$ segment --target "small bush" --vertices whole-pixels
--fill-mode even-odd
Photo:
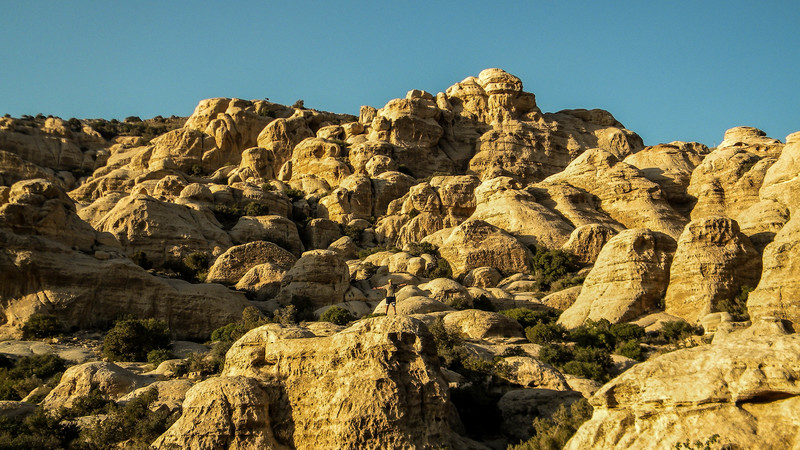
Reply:
[[[302,199],[305,197],[305,192],[301,190],[292,188],[288,188],[285,192],[292,202]]]
[[[541,322],[547,324],[555,322],[558,318],[560,313],[557,309],[550,308],[535,310],[524,308],[516,308],[514,309],[504,310],[499,313],[518,321],[524,328],[531,327]]]
[[[147,355],[147,359],[148,363],[152,364],[156,367],[166,360],[173,359],[174,357],[170,350],[161,348],[163,349],[155,349],[150,351]]]
[[[702,334],[702,329],[693,326],[683,321],[671,321],[669,322],[664,322],[661,328],[657,333],[669,343],[676,343],[684,340],[692,335],[698,335]]]
[[[615,337],[619,341],[641,340],[645,337],[646,333],[644,328],[632,323],[618,323],[610,326],[609,330]]]
[[[244,209],[244,216],[262,216],[270,214],[268,206],[255,202],[251,202],[246,205]]]
[[[615,353],[639,361],[643,361],[645,358],[645,354],[641,346],[637,340],[628,340],[617,346]]]
[[[608,320],[604,319],[593,321],[589,319],[582,325],[572,330],[568,334],[567,339],[574,342],[579,346],[601,348],[608,350],[613,350],[616,346],[616,338],[610,329],[611,326]]]
[[[452,270],[449,264],[446,260],[442,258],[437,261],[437,265],[429,274],[430,278],[452,278]]]
[[[478,297],[473,299],[473,308],[485,311],[494,312],[496,309],[494,305],[491,300],[484,295],[479,295]]]
[[[103,355],[112,360],[135,361],[144,361],[151,350],[167,348],[170,342],[170,336],[168,327],[163,321],[152,319],[124,319],[116,322],[114,326],[106,335],[103,340]]]
[[[546,450],[561,449],[583,423],[591,418],[593,409],[586,399],[581,399],[568,406],[561,404],[551,417],[538,417],[534,419],[533,424],[535,435],[529,440],[518,445],[509,446],[508,450]]]
[[[320,318],[321,321],[328,322],[338,325],[342,326],[347,324],[355,319],[351,313],[347,310],[343,308],[336,306],[332,306],[323,313]]]
[[[749,316],[746,305],[747,299],[749,295],[755,288],[748,286],[742,286],[740,292],[736,297],[724,299],[718,303],[717,308],[719,311],[728,312],[735,321],[744,321],[749,320]]]
[[[439,255],[438,248],[434,245],[425,241],[420,243],[414,243],[408,244],[408,252],[413,256],[418,257],[424,254],[429,254],[437,256]]]
[[[562,340],[566,332],[566,330],[560,325],[556,323],[548,323],[540,322],[533,326],[526,328],[525,331],[526,336],[531,343],[544,344],[550,343],[552,342]]]
[[[401,250],[397,248],[392,246],[374,246],[376,247],[371,247],[364,250],[358,251],[358,258],[362,260],[373,254],[378,253],[384,251],[388,251],[396,253]]]
[[[561,367],[564,372],[568,374],[585,378],[588,378],[602,383],[608,380],[608,376],[603,367],[597,363],[573,360],[566,363]]]
[[[541,347],[537,358],[546,363],[556,367],[560,367],[575,358],[571,349],[561,344],[546,344]]]
[[[45,338],[59,335],[63,330],[63,326],[55,315],[35,313],[31,315],[22,327],[23,339],[40,338]]]
[[[358,227],[348,225],[344,227],[343,234],[351,238],[355,242],[357,243],[361,240],[362,230]]]
[[[146,254],[142,251],[138,251],[131,256],[131,260],[142,268],[148,270],[152,268],[152,264],[147,258]]]
[[[531,249],[533,253],[532,268],[532,272],[540,276],[544,284],[548,287],[560,279],[566,278],[573,272],[577,271],[579,267],[577,264],[575,256],[562,250],[549,250],[532,245]]]

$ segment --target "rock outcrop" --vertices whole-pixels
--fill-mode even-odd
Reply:
[[[665,234],[643,229],[624,230],[611,239],[602,249],[593,268],[589,273],[574,304],[561,315],[558,322],[568,328],[578,327],[587,319],[597,320],[606,319],[613,323],[629,321],[657,309],[659,301],[665,293],[669,279],[669,269],[676,246],[675,240]]]
[[[755,288],[761,273],[761,261],[757,252],[746,236],[739,231],[738,224],[734,221],[721,216],[692,221],[686,228],[677,242],[677,249],[670,268],[670,278],[665,297],[665,312],[682,318],[691,323],[696,323],[706,315],[712,312],[720,311],[720,304],[724,301],[730,301],[739,294],[743,287]]]
[[[798,424],[800,389],[797,356],[800,352],[800,335],[779,333],[779,324],[761,322],[746,330],[729,335],[721,342],[668,353],[633,367],[601,388],[590,400],[595,409],[591,420],[585,423],[566,445],[565,449],[608,448],[650,448],[655,441],[671,448],[679,442],[699,440],[703,441],[716,434],[721,445],[731,444],[743,448],[795,448],[800,442],[800,428]]]
[[[433,339],[425,326],[417,320],[396,316],[365,320],[330,337],[282,338],[268,331],[277,326],[269,325],[252,330],[235,343],[227,355],[224,373],[211,385],[200,385],[188,394],[183,417],[157,443],[163,445],[170,443],[186,448],[193,442],[236,442],[241,447],[252,447],[265,443],[270,433],[278,444],[297,449],[358,447],[379,448],[402,448],[448,446],[467,448],[469,443],[455,433],[462,429],[454,408],[448,400],[447,386],[439,370]],[[215,428],[188,426],[199,413],[209,413],[226,433],[215,432]],[[239,414],[252,405],[269,405],[258,409],[258,416]],[[217,404],[229,404],[229,408],[219,411]]]

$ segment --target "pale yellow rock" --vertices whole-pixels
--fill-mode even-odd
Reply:
[[[664,234],[644,229],[632,229],[623,231],[609,241],[602,249],[593,268],[589,273],[574,304],[560,315],[558,323],[568,328],[578,327],[587,319],[597,320],[606,319],[613,323],[629,321],[657,309],[659,300],[665,293],[669,279],[669,267],[677,245],[672,238]]]
[[[722,216],[736,218],[744,211],[759,201],[759,191],[767,171],[776,160],[770,157],[763,157],[739,147],[724,147],[716,150],[707,155],[703,161],[692,173],[691,179],[687,192],[698,200],[691,212],[691,219],[716,216]]]
[[[466,338],[473,339],[514,338],[524,336],[523,330],[520,324],[516,321],[498,313],[470,309],[449,313],[444,318],[444,325],[449,329],[454,330]]]
[[[778,157],[783,149],[783,144],[779,140],[768,137],[764,131],[753,127],[741,126],[729,129],[725,132],[723,140],[717,148],[723,148],[736,147],[744,149],[749,152],[761,155],[761,156]]]
[[[774,164],[767,169],[763,182],[759,191],[759,195],[762,200],[771,200],[779,203],[786,208],[793,212],[800,205],[795,194],[800,184],[800,141],[796,140],[789,141],[790,135],[787,139],[787,143]]]
[[[210,211],[194,209],[186,206],[161,201],[146,195],[132,195],[122,199],[106,214],[92,223],[97,230],[111,233],[119,240],[125,250],[131,253],[139,251],[144,252],[149,260],[156,264],[160,264],[167,260],[181,258],[193,252],[218,253],[232,245],[229,236],[216,225],[216,220]]]
[[[259,147],[253,147],[243,151],[241,155],[241,161],[238,167],[228,175],[228,183],[231,184],[238,181],[247,182],[262,183],[267,180],[273,179],[277,170],[275,166],[275,158],[272,151]]]
[[[800,282],[797,275],[800,271],[800,247],[798,237],[800,233],[800,216],[794,215],[776,235],[774,241],[764,249],[763,260],[763,270],[759,284],[754,291],[749,294],[747,302],[747,308],[751,319],[755,321],[762,317],[776,317],[786,322],[789,327],[795,331],[800,329]]]
[[[298,257],[302,252],[303,248],[297,227],[293,222],[285,217],[276,215],[266,215],[264,216],[242,216],[229,233],[233,242],[237,244],[241,244],[254,241],[267,241],[272,242],[287,250]]]
[[[275,159],[275,167],[280,167],[292,158],[292,149],[303,140],[314,136],[314,134],[308,126],[304,117],[297,114],[288,118],[279,118],[269,123],[259,134],[257,138],[257,145],[272,151]]]
[[[446,278],[436,278],[426,283],[420,284],[416,287],[426,292],[428,297],[435,300],[451,306],[457,305],[463,307],[472,305],[472,299],[468,291],[464,286],[453,280]]]
[[[439,246],[440,255],[450,264],[454,277],[459,277],[473,269],[480,267],[493,267],[504,274],[527,272],[531,270],[530,261],[532,257],[531,251],[515,238],[496,227],[482,221],[468,220],[452,230]]]
[[[600,199],[587,191],[570,185],[568,181],[561,181],[557,182],[540,182],[527,189],[535,194],[538,202],[550,209],[558,212],[565,220],[576,228],[588,225],[600,225],[619,232],[626,227],[610,217],[607,213],[602,210]]]
[[[668,202],[677,208],[688,211],[692,198],[688,196],[687,191],[692,172],[710,151],[705,145],[695,142],[684,142],[677,141],[667,144],[661,144],[646,148],[625,158],[624,162],[633,166],[640,170],[645,177],[659,185]]]
[[[97,361],[69,367],[63,374],[59,383],[45,398],[42,402],[42,406],[48,410],[55,410],[62,407],[69,408],[77,398],[88,395],[92,390],[97,390],[107,399],[116,400],[138,388],[156,381],[151,378],[137,375],[130,371],[110,362]]]
[[[590,149],[580,155],[562,172],[548,178],[544,182],[549,184],[563,182],[570,184],[597,196],[600,200],[600,207],[615,220],[628,228],[647,228],[667,234],[676,239],[679,235],[687,221],[668,204],[659,186],[646,178],[638,169],[621,161],[610,151],[599,149]]]
[[[308,249],[325,249],[335,241],[339,239],[342,235],[339,225],[332,221],[327,219],[322,219],[316,218],[307,223],[303,234],[303,239]]]
[[[152,169],[167,160],[183,171],[188,173],[194,166],[202,166],[204,153],[215,148],[216,144],[215,140],[201,131],[187,128],[173,130],[155,138],[151,142],[154,146],[147,165]],[[205,169],[211,169],[210,165]]]
[[[747,237],[741,233],[736,222],[725,217],[711,217],[693,221],[688,224],[677,243],[677,247],[670,269],[670,280],[665,296],[665,312],[680,317],[693,324],[708,314],[720,310],[720,302],[732,299],[737,296],[743,287],[755,287],[761,275],[761,259]]]
[[[170,380],[156,381],[144,387],[137,389],[130,393],[120,398],[118,402],[123,405],[130,401],[147,393],[151,390],[155,390],[157,394],[157,399],[148,406],[153,411],[164,408],[171,412],[181,411],[181,407],[187,392],[194,385],[191,381],[184,379],[174,379]]]
[[[280,289],[283,278],[289,270],[274,263],[268,262],[251,267],[238,281],[235,286],[236,290],[249,292],[255,295],[256,300],[263,301],[268,300],[276,296]]]
[[[501,373],[500,377],[510,383],[525,387],[531,388],[548,389],[562,391],[566,391],[570,389],[563,375],[555,368],[536,359],[526,356],[515,356],[504,358],[501,363],[504,370]]]
[[[519,185],[510,177],[499,177],[486,180],[475,189],[476,209],[470,218],[474,220],[481,220],[491,224],[515,236],[525,245],[535,245],[550,249],[561,247],[568,239],[573,228],[552,211],[537,203],[535,197],[526,191],[520,189]]]
[[[447,385],[440,372],[433,339],[422,322],[406,317],[392,315],[365,320],[329,337],[282,340],[269,343],[264,327],[252,330],[235,343],[227,355],[223,377],[245,376],[270,382],[266,386],[269,396],[270,421],[276,439],[280,443],[290,443],[296,449],[357,447],[364,448],[417,448],[443,446],[462,448],[471,447],[453,432],[462,430],[457,415],[447,396]],[[206,405],[214,405],[213,401],[206,401]]]
[[[465,276],[463,281],[465,286],[470,286],[484,288],[489,288],[497,286],[503,276],[494,267],[478,267],[468,272]]]
[[[283,279],[281,289],[276,298],[279,304],[287,305],[296,300],[307,302],[315,309],[334,304],[341,303],[349,286],[350,276],[348,267],[337,253],[326,250],[312,250],[304,253],[291,268]]]
[[[294,147],[291,160],[292,166],[292,179],[303,175],[316,177],[326,182],[333,188],[339,185],[341,181],[351,173],[349,167],[342,160],[343,153],[339,145],[333,141],[317,138],[307,138]]]
[[[261,241],[255,241],[230,248],[216,259],[210,268],[205,281],[209,283],[236,284],[248,270],[258,265],[269,263],[274,265],[283,270],[289,270],[298,259],[286,250],[271,242]]]
[[[578,263],[585,264],[594,264],[603,247],[617,232],[611,228],[598,224],[592,224],[579,226],[572,231],[567,242],[562,245],[561,249],[575,256]]]
[[[575,302],[582,289],[582,286],[573,286],[553,293],[546,296],[541,299],[541,302],[545,305],[558,310],[564,311],[571,307]]]
[[[677,442],[704,440],[715,434],[719,435],[721,445],[731,444],[743,448],[765,448],[784,449],[795,448],[800,442],[797,410],[799,392],[796,355],[800,349],[800,338],[797,334],[785,335],[759,332],[761,325],[757,324],[749,329],[729,335],[723,342],[667,353],[635,366],[601,388],[590,401],[595,409],[591,420],[583,424],[564,448],[571,449],[600,448],[650,448],[655,441],[672,448]]]
[[[232,448],[243,449],[260,448],[283,449],[289,448],[276,441],[273,435],[270,418],[270,395],[263,385],[256,380],[245,377],[214,377],[198,384],[188,391],[183,406],[183,414],[168,430],[153,443],[153,448]]]

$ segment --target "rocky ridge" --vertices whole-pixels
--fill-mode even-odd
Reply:
[[[464,340],[473,357],[505,367],[495,372],[504,400],[502,440],[530,438],[531,431],[508,425],[533,417],[523,402],[541,402],[547,414],[592,392],[544,362],[518,321],[484,309],[561,310],[558,322],[569,330],[603,321],[613,324],[636,322],[655,330],[665,321],[682,320],[716,334],[714,343],[666,354],[635,366],[619,359],[620,374],[593,395],[594,417],[578,431],[569,448],[621,448],[653,441],[676,442],[688,434],[699,439],[713,433],[718,413],[731,420],[730,443],[747,446],[766,440],[765,430],[777,422],[786,426],[769,440],[771,448],[792,448],[798,435],[792,415],[777,418],[793,406],[792,362],[779,355],[790,352],[800,314],[795,297],[794,239],[797,132],[781,142],[750,126],[731,128],[717,148],[682,141],[645,147],[640,137],[603,110],[541,111],[519,78],[499,69],[488,69],[437,94],[414,90],[380,108],[362,107],[358,117],[254,100],[204,99],[182,125],[156,129],[151,121],[116,124],[51,118],[0,118],[0,336],[19,339],[22,326],[35,314],[52,314],[69,330],[101,328],[126,315],[164,320],[176,339],[207,340],[213,330],[240,320],[248,306],[276,319],[290,310],[311,320],[338,306],[356,318],[385,310],[381,288],[390,279],[405,286],[398,294],[400,317],[365,319],[342,329],[325,325],[263,326],[246,333],[228,352],[223,375],[171,391],[170,405],[183,401],[183,415],[155,446],[315,448],[324,447],[496,447],[489,438],[471,433],[468,415],[449,390],[469,385],[463,374],[442,367],[429,329],[440,323]],[[116,366],[89,365],[66,375],[42,405],[52,410],[97,387],[113,401],[168,374],[165,367],[146,377]],[[658,376],[693,380],[711,370],[706,397],[688,398]],[[559,251],[573,256],[579,266],[557,276],[547,272]],[[141,137],[118,134],[137,123]],[[752,351],[744,364],[731,358]]]

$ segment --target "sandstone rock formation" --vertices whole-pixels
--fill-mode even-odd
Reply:
[[[755,288],[761,273],[761,261],[757,252],[747,237],[740,232],[737,223],[733,220],[721,217],[694,220],[685,229],[677,243],[677,249],[670,268],[670,278],[665,297],[665,312],[682,318],[691,323],[696,323],[707,314],[720,310],[720,303],[724,300],[730,300],[737,296],[743,287]]]
[[[408,318],[391,316],[364,321],[329,337],[282,339],[270,342],[267,331],[272,325],[254,329],[240,339],[228,353],[223,376],[214,382],[223,389],[201,384],[188,394],[183,418],[158,441],[158,445],[173,443],[185,448],[192,442],[236,442],[243,448],[265,443],[270,433],[279,444],[294,448],[338,448],[356,445],[399,448],[450,445],[465,448],[467,442],[454,433],[462,429],[456,413],[448,400],[447,386],[439,370],[432,337],[421,322]],[[198,428],[187,425],[201,413],[210,414],[226,433],[216,433],[214,428]],[[252,411],[251,405],[265,405],[256,417],[219,411],[215,404],[229,404],[231,411]],[[221,394],[225,401],[215,401]],[[205,392],[217,392],[211,397]]]
[[[335,252],[326,250],[311,250],[303,254],[286,274],[282,282],[282,286],[277,296],[277,302],[284,305],[301,302],[298,307],[307,302],[313,310],[318,308],[342,302],[346,291],[349,286],[350,276],[347,265]]]
[[[677,245],[672,238],[664,234],[644,229],[632,229],[623,231],[609,241],[602,249],[593,268],[587,276],[580,293],[574,304],[561,315],[558,322],[568,328],[580,326],[587,319],[597,320],[606,319],[613,323],[628,321],[657,309],[659,299],[663,297],[669,281],[669,267]]]
[[[498,228],[480,220],[470,220],[454,228],[438,249],[441,255],[450,264],[454,277],[459,277],[474,269],[481,267],[493,267],[502,273],[507,274],[530,271],[531,252],[521,243],[517,239]]]
[[[752,328],[729,335],[723,342],[668,353],[633,367],[601,388],[590,400],[595,409],[591,420],[583,424],[564,448],[571,449],[600,448],[647,448],[657,441],[671,447],[678,442],[704,440],[715,434],[719,435],[721,445],[730,444],[747,448],[795,448],[800,442],[800,431],[797,420],[799,386],[796,359],[800,344],[798,335],[778,334],[775,324],[756,323]]]

